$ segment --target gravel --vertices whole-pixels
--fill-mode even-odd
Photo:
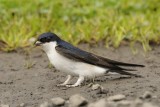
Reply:
[[[144,94],[139,98],[146,99],[152,98],[152,93],[149,91],[145,91]]]
[[[93,89],[91,90],[96,90],[100,88],[101,89],[102,89],[101,85],[97,84],[93,84],[91,88]]]
[[[76,95],[72,95],[69,99],[70,100],[65,101],[65,100],[59,97],[55,98],[52,98],[51,101],[52,101],[52,105],[49,104],[51,103],[46,102],[41,105],[40,107],[159,107],[155,105],[153,105],[153,104],[149,102],[145,102],[145,101],[139,98],[137,98],[134,100],[127,100],[126,96],[122,94],[118,94],[113,96],[111,96],[107,98],[103,98],[94,102],[89,103],[84,97],[79,94],[74,94]],[[142,96],[144,97],[142,98],[151,98],[152,94],[151,93],[146,91]],[[68,102],[68,106],[64,104],[66,103],[64,102]]]
[[[86,105],[88,102],[86,99],[79,94],[76,94],[72,96],[69,98],[69,107],[78,107]]]
[[[0,107],[11,107],[9,105],[1,104]]]
[[[137,98],[132,100],[128,100],[125,95],[121,94],[116,94],[118,95],[111,96],[107,98],[103,98],[98,100],[94,102],[90,102],[90,104],[86,98],[85,98],[80,94],[74,94],[76,95],[72,95],[69,99],[70,100],[66,100],[60,97],[53,98],[48,101],[43,102],[45,103],[40,104],[40,106],[38,107],[159,107],[158,105],[154,105],[154,104],[148,101],[146,101],[141,98]],[[147,91],[140,97],[147,98],[147,99],[150,98],[151,100],[152,96],[152,93],[151,93]],[[0,107],[9,107],[11,106],[7,105],[1,104]],[[23,103],[19,105],[21,106],[19,107],[28,107],[24,105],[26,104],[24,103]]]
[[[106,100],[104,99],[102,99],[94,103],[91,103],[87,106],[90,107],[106,107]]]
[[[150,103],[146,102],[147,103],[144,103],[142,107],[159,107]]]
[[[52,103],[48,102],[45,102],[41,104],[40,107],[54,107]]]
[[[18,106],[21,107],[25,107],[27,105],[24,103],[22,103]]]
[[[111,96],[106,99],[109,101],[120,101],[126,99],[126,96],[121,94],[116,95],[112,96]]]
[[[65,100],[62,98],[58,97],[56,98],[52,98],[51,101],[54,106],[61,106],[65,104]]]

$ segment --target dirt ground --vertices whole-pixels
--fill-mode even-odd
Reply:
[[[64,72],[56,71],[53,67],[49,67],[49,61],[46,55],[40,48],[32,49],[27,55],[22,52],[14,52],[8,53],[0,52],[0,104],[8,104],[12,106],[10,107],[15,107],[22,103],[28,104],[27,107],[36,107],[40,104],[54,97],[61,97],[67,99],[74,94],[79,93],[83,96],[90,101],[94,101],[99,99],[113,95],[119,94],[123,94],[127,96],[127,99],[134,99],[140,96],[146,91],[152,92],[154,96],[157,96],[157,98],[151,100],[150,102],[160,105],[160,46],[154,46],[153,50],[147,53],[143,52],[143,49],[137,44],[138,54],[135,55],[134,56],[129,46],[122,46],[115,50],[111,49],[107,49],[101,46],[94,47],[90,47],[87,45],[79,45],[80,48],[94,53],[108,58],[120,61],[132,63],[142,64],[146,66],[145,68],[137,68],[138,71],[130,71],[143,76],[143,78],[138,78],[134,77],[130,78],[125,78],[125,76],[119,75],[107,75],[102,77],[96,78],[95,83],[101,84],[108,92],[100,94],[88,87],[89,81],[85,82],[83,86],[74,88],[58,87],[56,85],[62,82],[66,79],[66,74],[62,73]],[[77,77],[72,80],[73,84],[76,81]]]

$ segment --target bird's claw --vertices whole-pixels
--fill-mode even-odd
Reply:
[[[81,85],[71,85],[63,84],[59,84],[55,86],[60,87],[66,87],[70,88],[73,87],[77,87]]]
[[[66,85],[66,87],[70,88],[73,87],[77,87],[81,85]]]
[[[65,84],[59,84],[55,86],[59,87],[63,87],[67,85]]]

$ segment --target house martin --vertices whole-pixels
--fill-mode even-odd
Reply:
[[[67,80],[63,83],[58,86],[60,86],[75,87],[81,85],[86,77],[92,78],[104,75],[109,72],[114,73],[122,74],[123,75],[138,76],[137,74],[133,74],[125,71],[136,71],[133,69],[129,69],[124,67],[144,67],[144,65],[133,64],[120,62],[116,61],[106,58],[99,56],[89,52],[87,52],[78,48],[63,40],[54,33],[48,32],[40,35],[35,43],[36,46],[42,46],[49,59],[49,60],[51,63],[57,70],[65,72],[67,75]],[[69,83],[73,76],[77,76],[79,77],[76,83],[72,85],[69,85]]]

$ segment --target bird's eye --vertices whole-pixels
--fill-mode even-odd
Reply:
[[[46,42],[50,42],[50,37],[47,37],[46,40]]]
[[[50,38],[48,37],[46,37],[39,40],[44,43],[46,42],[50,42]]]
[[[42,38],[39,40],[43,43],[47,42],[46,41],[46,38]]]

